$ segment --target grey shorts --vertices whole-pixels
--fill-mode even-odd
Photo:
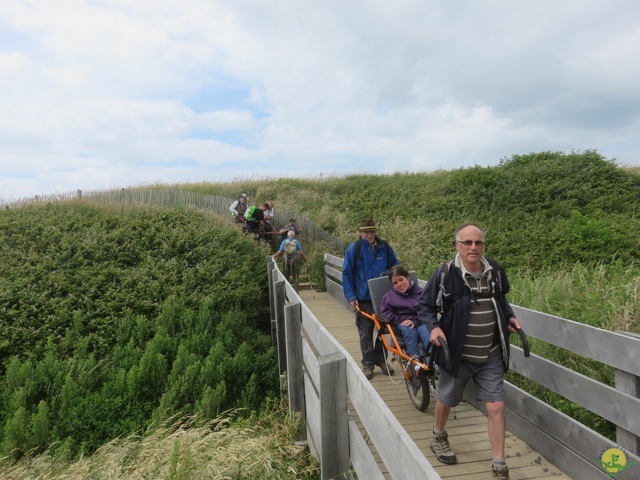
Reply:
[[[462,361],[455,378],[443,369],[440,369],[440,375],[437,392],[437,398],[444,404],[449,407],[455,407],[462,401],[465,388],[469,380],[473,379],[477,395],[477,400],[485,402],[504,402],[504,370],[501,355],[495,355],[482,364],[471,363]]]

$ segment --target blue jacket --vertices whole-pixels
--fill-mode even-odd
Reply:
[[[387,271],[393,266],[399,263],[393,248],[387,244],[383,244],[376,236],[376,243],[372,252],[369,244],[366,240],[360,239],[350,245],[345,253],[342,270],[343,293],[348,302],[356,300],[371,301],[367,280],[378,277],[383,273]],[[361,250],[357,262],[354,266],[355,248],[357,242],[361,242]]]

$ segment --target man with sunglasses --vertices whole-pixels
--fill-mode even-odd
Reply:
[[[451,370],[446,369],[441,347],[434,350],[434,361],[441,369],[435,409],[435,423],[431,438],[431,448],[440,462],[454,465],[457,461],[455,454],[449,445],[446,424],[451,409],[460,403],[467,383],[473,378],[478,400],[485,402],[488,420],[488,434],[493,456],[492,473],[494,479],[509,479],[509,470],[505,462],[504,376],[509,366],[509,335],[521,327],[506,297],[510,289],[506,273],[498,261],[484,257],[486,233],[481,227],[473,223],[466,223],[457,230],[455,240],[457,253],[454,259],[438,268],[428,282],[416,307],[420,321],[427,325],[430,332],[430,342],[438,348],[440,336],[445,339],[451,353]]]

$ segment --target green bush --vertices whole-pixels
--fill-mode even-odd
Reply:
[[[3,367],[0,379],[0,426],[2,430],[2,454],[17,458],[28,452],[40,452],[49,446],[67,455],[89,453],[115,437],[141,432],[176,415],[196,414],[212,418],[231,408],[261,409],[269,397],[278,395],[277,361],[270,337],[264,252],[237,230],[206,214],[186,210],[120,209],[73,203],[59,203],[1,212],[1,261],[9,266],[0,291],[0,299],[8,314],[0,318],[0,352]]]

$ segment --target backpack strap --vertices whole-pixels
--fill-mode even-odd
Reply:
[[[436,306],[440,312],[444,312],[444,304],[443,299],[445,295],[445,290],[444,285],[453,261],[453,260],[441,264],[440,269],[440,277],[438,293],[436,299]]]
[[[440,280],[438,292],[436,299],[436,307],[442,312],[444,311],[445,301],[447,306],[456,302],[459,297],[452,297],[452,292],[447,293],[444,286],[454,260],[453,259],[442,264],[440,268]],[[496,295],[504,295],[503,291],[502,278],[498,262],[494,259],[485,257],[491,266],[496,275],[496,279],[498,286],[498,290],[496,294],[492,293],[478,294],[479,293],[473,294],[474,298],[490,298]]]
[[[387,270],[391,268],[394,265],[389,265],[391,257],[391,252],[390,245],[385,241],[377,237],[376,236],[376,240],[385,247],[387,258]],[[359,258],[361,253],[361,238],[355,243],[354,262],[354,266]]]

